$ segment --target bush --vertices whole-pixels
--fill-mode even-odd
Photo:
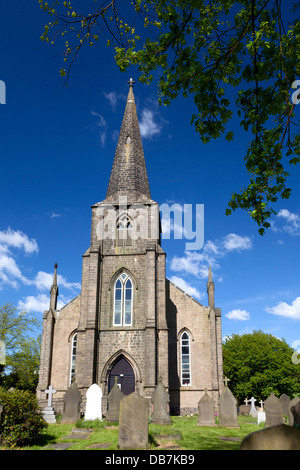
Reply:
[[[3,407],[0,426],[1,444],[12,446],[17,445],[21,446],[30,444],[34,442],[41,430],[45,428],[47,424],[40,413],[35,395],[30,392],[20,390],[6,391],[0,388],[0,403]]]

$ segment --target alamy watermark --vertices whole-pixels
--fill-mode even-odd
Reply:
[[[294,350],[295,348],[295,350],[292,355],[292,357],[291,359],[293,364],[298,365],[300,362],[300,340],[295,340],[291,345]]]
[[[158,240],[161,234],[161,239],[171,239],[173,233],[175,239],[184,239],[189,240],[185,245],[185,250],[198,250],[202,248],[204,243],[204,204],[185,204],[181,205],[177,203],[170,205],[165,203],[160,205],[154,204],[150,206],[139,203],[128,204],[126,195],[119,198],[119,202],[117,206],[110,204],[99,206],[96,211],[97,223],[95,228],[97,238],[115,240],[125,239],[136,240],[140,239],[147,240]],[[128,246],[131,243],[123,243]]]
[[[295,105],[299,104],[300,102],[300,98],[299,100],[298,96],[300,93],[300,88],[297,89],[297,87],[300,87],[300,80],[296,80],[292,83],[291,88],[296,89],[296,91],[292,93],[291,98],[292,103]]]
[[[6,86],[4,81],[0,80],[0,104],[6,104]]]

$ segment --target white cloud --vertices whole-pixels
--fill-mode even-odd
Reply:
[[[27,285],[31,282],[23,275],[16,261],[12,252],[14,249],[18,249],[22,252],[28,255],[38,252],[38,245],[35,239],[30,239],[27,235],[20,231],[16,231],[9,228],[8,229],[0,232],[0,288],[6,285],[16,288],[18,287],[20,283]]]
[[[170,279],[171,282],[180,288],[185,292],[193,297],[195,297],[199,299],[200,299],[205,295],[202,293],[200,293],[200,291],[186,282],[185,280],[181,278],[176,276],[172,276]]]
[[[285,302],[279,302],[276,306],[272,307],[266,307],[266,311],[274,315],[297,320],[300,320],[300,297],[297,297],[290,305]]]
[[[148,109],[143,109],[141,114],[141,118],[139,122],[140,132],[141,132],[141,136],[145,138],[150,138],[160,133],[161,131],[161,125],[154,121],[154,113],[152,110]]]
[[[300,235],[300,216],[295,213],[293,213],[286,209],[282,209],[278,212],[277,217],[285,220],[287,224],[283,226],[283,230],[292,235]]]
[[[232,251],[236,250],[238,251],[251,249],[252,247],[252,243],[250,238],[246,236],[243,237],[233,233],[231,233],[224,237],[223,243],[224,247],[227,251]]]
[[[9,227],[6,231],[0,231],[0,249],[7,251],[9,247],[12,247],[22,249],[28,254],[35,253],[33,252],[38,252],[38,245],[35,239],[29,239],[27,235],[20,231],[13,230]]]
[[[58,213],[56,213],[53,211],[51,211],[50,218],[52,219],[56,218],[60,218],[62,215]]]
[[[103,93],[105,97],[109,102],[110,106],[114,109],[116,108],[117,102],[117,93],[113,91],[108,93],[103,92]]]
[[[198,278],[205,279],[208,275],[208,267],[211,266],[212,270],[216,270],[220,268],[218,260],[230,253],[236,251],[248,250],[252,249],[252,243],[250,238],[246,236],[240,236],[232,233],[222,238],[214,241],[208,240],[201,251],[185,251],[185,255],[181,257],[175,255],[171,262],[170,267],[172,271],[179,272],[183,272],[197,276]]]
[[[274,232],[285,232],[291,235],[300,235],[300,215],[292,212],[286,209],[281,209],[276,216],[276,224],[274,220],[271,221],[271,230]]]
[[[50,303],[50,299],[49,295],[43,294],[38,294],[37,296],[33,296],[33,295],[23,297],[23,299],[19,301],[18,305],[18,309],[22,311],[33,312],[43,313],[45,310],[49,310]],[[62,308],[69,300],[64,301],[59,299],[58,298],[57,307],[58,310]]]
[[[226,314],[225,317],[226,317],[231,320],[238,320],[242,321],[249,320],[250,318],[250,313],[245,310],[238,309],[234,309]]]
[[[50,290],[53,280],[53,273],[48,273],[41,271],[39,271],[35,278],[31,283],[36,286],[38,290]],[[72,291],[77,290],[81,287],[79,283],[72,283],[67,281],[62,275],[58,274],[57,279],[58,286]]]
[[[100,114],[92,110],[91,113],[94,116],[98,118],[97,123],[96,121],[96,126],[100,129],[100,133],[99,133],[101,144],[104,145],[106,140],[107,132],[107,124],[103,116]]]

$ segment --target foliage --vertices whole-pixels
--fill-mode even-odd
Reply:
[[[233,334],[223,345],[224,375],[230,379],[228,386],[239,402],[243,404],[245,398],[253,396],[258,400],[265,400],[273,391],[278,397],[284,393],[292,397],[300,392],[300,365],[293,364],[292,359],[292,355],[294,351],[284,340],[281,340],[272,335],[264,333],[259,330],[252,333],[243,335]]]
[[[157,76],[161,104],[167,105],[179,95],[192,96],[195,104],[195,111],[191,120],[204,143],[225,133],[227,139],[232,141],[234,134],[232,120],[234,116],[233,110],[236,106],[241,129],[252,133],[252,140],[244,157],[249,179],[248,186],[233,194],[226,210],[227,216],[239,208],[246,210],[258,225],[260,235],[270,226],[268,220],[275,212],[273,205],[279,198],[288,199],[292,191],[287,185],[287,164],[296,165],[300,160],[300,135],[292,129],[295,104],[299,103],[297,90],[293,95],[295,99],[291,101],[292,87],[298,89],[296,79],[299,74],[300,44],[300,22],[295,15],[292,3],[279,0],[217,0],[213,1],[197,0],[129,0],[95,0],[92,4],[86,2],[77,9],[75,1],[56,1],[51,4],[43,0],[39,0],[40,7],[51,16],[51,20],[46,26],[40,40],[54,44],[60,37],[64,42],[64,60],[67,67],[62,67],[60,73],[67,81],[74,61],[85,44],[92,46],[99,42],[112,44],[115,50],[115,60],[121,71],[127,70],[130,65],[137,65],[142,83],[150,83]],[[295,11],[300,7],[297,1]]]
[[[5,364],[2,364],[0,371],[0,384],[4,386],[6,382],[8,387],[13,386],[22,389],[34,390],[37,378],[33,376],[34,371],[38,371],[40,343],[40,338],[34,339],[29,337],[29,333],[35,331],[40,327],[40,321],[31,314],[25,311],[20,312],[13,305],[8,303],[0,308],[0,340],[5,347]]]
[[[16,445],[27,445],[35,441],[38,435],[47,425],[40,413],[35,395],[27,391],[14,390],[12,391],[5,391],[2,387],[0,390],[0,402],[3,406],[3,411],[1,417],[0,430],[1,440],[3,444],[11,446]]]
[[[2,385],[7,389],[11,387],[17,388],[20,390],[27,390],[33,392],[35,392],[38,382],[38,373],[40,360],[41,338],[41,334],[36,338],[30,338],[24,341],[19,349],[11,354],[7,359],[7,365],[9,372],[2,378]]]

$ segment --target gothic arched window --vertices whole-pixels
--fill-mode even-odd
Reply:
[[[70,377],[70,383],[72,383],[73,379],[75,376],[75,369],[76,357],[77,339],[77,334],[76,332],[73,336],[72,340],[71,353],[71,358]]]
[[[191,383],[191,354],[190,341],[190,337],[186,331],[182,333],[180,342],[181,352],[181,385],[190,385]]]
[[[113,324],[115,326],[128,326],[132,325],[132,315],[133,293],[133,286],[132,282],[130,278],[126,273],[122,273],[118,278],[115,283],[114,292],[114,301]]]
[[[116,229],[117,230],[116,239],[116,245],[120,247],[125,246],[130,246],[132,245],[133,233],[132,224],[130,220],[127,215],[128,214],[124,214],[118,218]]]

